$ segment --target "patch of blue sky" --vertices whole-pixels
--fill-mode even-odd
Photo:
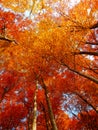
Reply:
[[[22,120],[21,118],[21,122],[23,123],[27,121],[27,118],[25,116]]]

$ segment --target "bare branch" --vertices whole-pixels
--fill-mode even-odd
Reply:
[[[88,80],[92,81],[97,84],[98,84],[98,79],[92,76],[85,74],[74,69],[70,67],[66,64],[62,62],[56,60],[56,62],[57,62],[62,65],[66,67],[71,71],[83,77],[88,79]]]
[[[98,42],[87,42],[84,44],[96,45],[98,45]]]
[[[98,28],[98,22],[93,25],[88,28],[93,29]]]
[[[97,85],[98,83],[98,79],[95,78],[86,74],[82,74],[84,73],[78,71],[74,69],[71,69],[68,65],[62,64],[65,66],[71,71],[79,75],[92,81],[96,83]]]
[[[87,104],[97,113],[98,113],[98,112],[94,106],[82,96],[78,93],[76,92],[73,93],[76,95],[81,99]]]
[[[75,52],[74,55],[78,55],[81,54],[79,55],[84,54],[89,55],[98,56],[98,52],[91,52],[81,51],[79,52]]]
[[[14,42],[15,44],[19,44],[13,39],[11,39],[0,35],[0,40],[3,40],[9,42]]]

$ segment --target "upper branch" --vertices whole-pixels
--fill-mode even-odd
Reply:
[[[98,45],[98,42],[87,42],[84,44],[94,45]]]
[[[0,35],[0,40],[3,40],[9,42],[14,42],[16,44],[18,43],[13,39],[8,38]]]
[[[76,55],[83,54],[89,55],[98,56],[98,52],[91,52],[83,51],[79,51],[81,52],[77,52],[73,53]]]
[[[93,29],[98,28],[98,22],[93,25],[89,27],[91,28],[89,29]]]

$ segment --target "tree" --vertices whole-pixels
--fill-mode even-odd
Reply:
[[[0,115],[0,129],[26,129],[31,130],[38,129],[49,130],[51,129],[56,130],[61,128],[65,130],[69,129],[69,128],[73,123],[76,129],[82,128],[89,129],[95,129],[95,124],[88,128],[87,123],[94,122],[88,119],[94,116],[94,120],[96,120],[98,109],[98,57],[97,59],[98,40],[97,36],[98,30],[98,22],[97,18],[98,12],[97,10],[98,6],[96,0],[87,0],[81,1],[75,5],[71,7],[70,2],[66,1],[59,1],[55,0],[49,1],[42,0],[44,1],[30,0],[29,2],[23,1],[17,1],[5,0],[7,2],[1,1],[0,12],[0,75],[0,106],[1,110]],[[68,111],[72,117],[67,116]],[[83,119],[87,118],[88,122]],[[5,120],[1,120],[2,118],[7,119]],[[14,113],[12,111],[14,107]],[[63,124],[60,124],[62,120]],[[23,114],[18,114],[21,112]],[[36,126],[33,128],[34,124]],[[80,122],[84,122],[81,124]]]

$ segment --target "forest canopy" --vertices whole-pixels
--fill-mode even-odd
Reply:
[[[97,0],[24,0],[1,0],[0,3],[0,130],[98,130],[98,7]]]

